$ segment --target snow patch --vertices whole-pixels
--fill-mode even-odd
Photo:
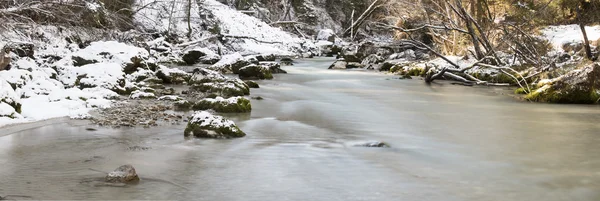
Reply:
[[[575,42],[583,42],[583,36],[579,25],[572,24],[569,25],[550,26],[541,30],[543,37],[549,41],[553,45],[554,49],[562,51],[562,45]],[[600,39],[600,25],[598,26],[586,26],[585,29],[587,34],[588,40],[593,41]]]

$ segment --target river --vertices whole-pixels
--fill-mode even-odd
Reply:
[[[322,200],[418,200],[521,201],[600,200],[600,106],[538,104],[522,102],[501,93],[511,93],[511,89],[455,86],[445,82],[427,85],[421,80],[401,80],[389,75],[371,72],[326,70],[331,59],[318,58],[301,61],[293,67],[284,67],[290,74],[276,74],[274,80],[260,81],[261,88],[252,90],[252,96],[261,96],[265,100],[252,100],[252,114],[231,116],[248,137],[233,140],[183,139],[183,124],[148,129],[140,128],[116,129],[102,127],[93,132],[85,128],[94,127],[88,121],[60,119],[0,128],[0,195],[25,195],[15,199],[122,200]],[[139,184],[117,187],[97,186],[104,175],[87,168],[110,171],[123,164],[133,164],[142,180]],[[370,141],[384,141],[390,148],[357,147],[352,145]],[[182,188],[156,179],[173,182],[186,187]]]

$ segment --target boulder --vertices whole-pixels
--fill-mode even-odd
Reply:
[[[259,65],[252,64],[239,69],[239,78],[242,79],[248,80],[249,79],[272,79],[273,77],[271,72],[269,68]]]
[[[205,56],[207,55],[203,52],[202,51],[193,49],[185,52],[184,53],[182,57],[182,59],[186,64],[191,65],[199,63],[201,57]]]
[[[122,183],[135,182],[140,180],[136,172],[135,168],[131,165],[122,165],[113,171],[107,174],[106,178],[105,176],[105,180],[106,182],[117,183]]]
[[[362,60],[357,54],[349,53],[348,53],[343,55],[344,60],[348,62],[358,62],[358,63],[362,62]]]
[[[220,97],[214,98],[206,98],[199,101],[191,107],[195,110],[207,110],[211,109],[217,112],[224,113],[246,113],[251,111],[251,104],[249,100],[243,97],[232,97],[227,99]]]
[[[272,54],[266,54],[264,55],[259,55],[255,57],[259,62],[270,61],[274,61],[276,60],[276,56]]]
[[[193,70],[193,73],[191,77],[188,82],[190,85],[195,84],[207,83],[212,82],[222,82],[226,80],[227,80],[227,78],[219,72],[203,68],[197,68]]]
[[[94,59],[86,59],[80,56],[72,56],[73,64],[73,66],[79,67],[80,66],[85,66],[83,65],[98,63],[98,61]]]
[[[317,40],[320,40],[332,42],[332,43],[335,42],[335,32],[333,30],[329,29],[322,29],[321,31],[320,29],[317,35]]]
[[[276,62],[260,62],[259,64],[265,67],[267,67],[272,74],[284,74],[288,72],[282,69],[281,68],[280,64]]]
[[[363,68],[366,67],[362,64],[357,62],[348,62],[346,66],[347,69],[354,68]]]
[[[174,103],[174,110],[179,111],[185,111],[190,110],[193,104],[189,101],[185,100],[179,100]]]
[[[181,84],[190,80],[192,76],[191,74],[179,69],[175,68],[169,68],[165,66],[159,65],[159,66],[156,72],[156,76],[164,82],[162,83],[169,84]]]
[[[294,62],[293,59],[292,59],[288,57],[284,57],[286,58],[282,58],[280,61],[280,64],[282,65],[286,65],[290,66],[288,65],[293,65]]]
[[[548,82],[545,82],[541,84],[540,88],[528,94],[525,99],[539,102],[562,103],[587,104],[599,103],[600,95],[600,63],[597,62],[576,70],[571,71],[566,74]]]
[[[182,60],[186,63],[184,64],[191,65],[200,63],[203,64],[212,64],[210,65],[217,63],[221,58],[221,56],[220,56],[213,51],[207,48],[197,47],[192,49],[184,51],[182,58]]]
[[[258,84],[255,82],[251,80],[245,80],[244,83],[245,83],[251,88],[260,88]]]
[[[251,64],[250,62],[245,59],[242,55],[238,53],[233,53],[235,54],[226,55],[222,57],[219,61],[210,67],[210,69],[218,71],[225,73],[232,73],[236,74],[240,71],[238,70],[243,67]]]
[[[361,64],[364,66],[365,66],[370,69],[375,69],[375,68],[379,69],[379,64],[385,60],[384,58],[375,54],[372,54],[366,57],[366,58],[362,60]]]
[[[190,87],[191,91],[192,90],[198,91],[206,93],[213,93],[217,94],[222,97],[229,98],[229,97],[249,95],[250,93],[249,87],[242,81],[238,79],[231,79],[233,80],[228,80],[224,82],[207,83],[195,84]]]
[[[194,114],[190,119],[184,132],[184,136],[187,137],[191,136],[199,138],[215,138],[220,139],[235,138],[244,137],[246,134],[237,127],[233,121],[226,119],[221,116],[215,115],[205,111],[199,111]]]
[[[346,69],[346,67],[348,63],[349,62],[347,62],[343,60],[338,60],[336,61],[331,65],[330,66],[328,69]]]

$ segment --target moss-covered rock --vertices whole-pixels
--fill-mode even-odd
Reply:
[[[226,99],[219,97],[213,98],[207,98],[199,101],[193,105],[192,109],[197,110],[206,110],[211,109],[217,112],[224,113],[243,113],[250,112],[252,108],[251,109],[251,104],[249,100],[243,97],[233,97]]]
[[[239,79],[273,79],[273,77],[271,71],[266,67],[259,65],[252,64],[239,69]]]
[[[156,76],[164,82],[162,83],[171,84],[181,84],[187,82],[191,79],[192,75],[191,74],[176,68],[169,68],[165,66],[159,66],[159,67],[156,73]]]
[[[549,82],[545,82],[540,88],[530,93],[526,97],[527,100],[540,102],[559,103],[590,104],[598,103],[600,96],[600,63],[594,63],[580,69],[572,71]]]
[[[207,93],[214,93],[226,98],[237,96],[242,96],[250,94],[249,88],[243,81],[239,80],[230,80],[223,82],[207,83],[195,84],[190,87],[191,90],[194,90]]]
[[[178,111],[185,111],[190,110],[193,104],[189,101],[185,100],[178,100],[180,101],[176,101],[173,105],[175,110]]]
[[[249,86],[247,87],[254,88],[260,88],[260,86],[255,82],[251,80],[246,80],[243,82],[247,85]]]
[[[237,126],[233,121],[226,119],[221,116],[211,114],[205,111],[201,111],[195,113],[190,119],[184,132],[184,136],[189,137],[191,136],[199,138],[215,138],[220,139],[235,138],[244,137],[246,134],[240,130]]]
[[[269,71],[273,74],[285,74],[288,72],[282,69],[281,70],[281,65],[279,63],[275,62],[260,62],[259,65],[263,66],[269,69]]]

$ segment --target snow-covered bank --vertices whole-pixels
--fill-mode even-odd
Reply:
[[[554,49],[558,50],[562,50],[563,45],[571,43],[583,43],[583,36],[579,25],[572,24],[570,25],[550,26],[541,30],[543,37],[551,43]],[[600,39],[600,26],[586,26],[585,28],[587,35],[589,41],[596,41]]]

